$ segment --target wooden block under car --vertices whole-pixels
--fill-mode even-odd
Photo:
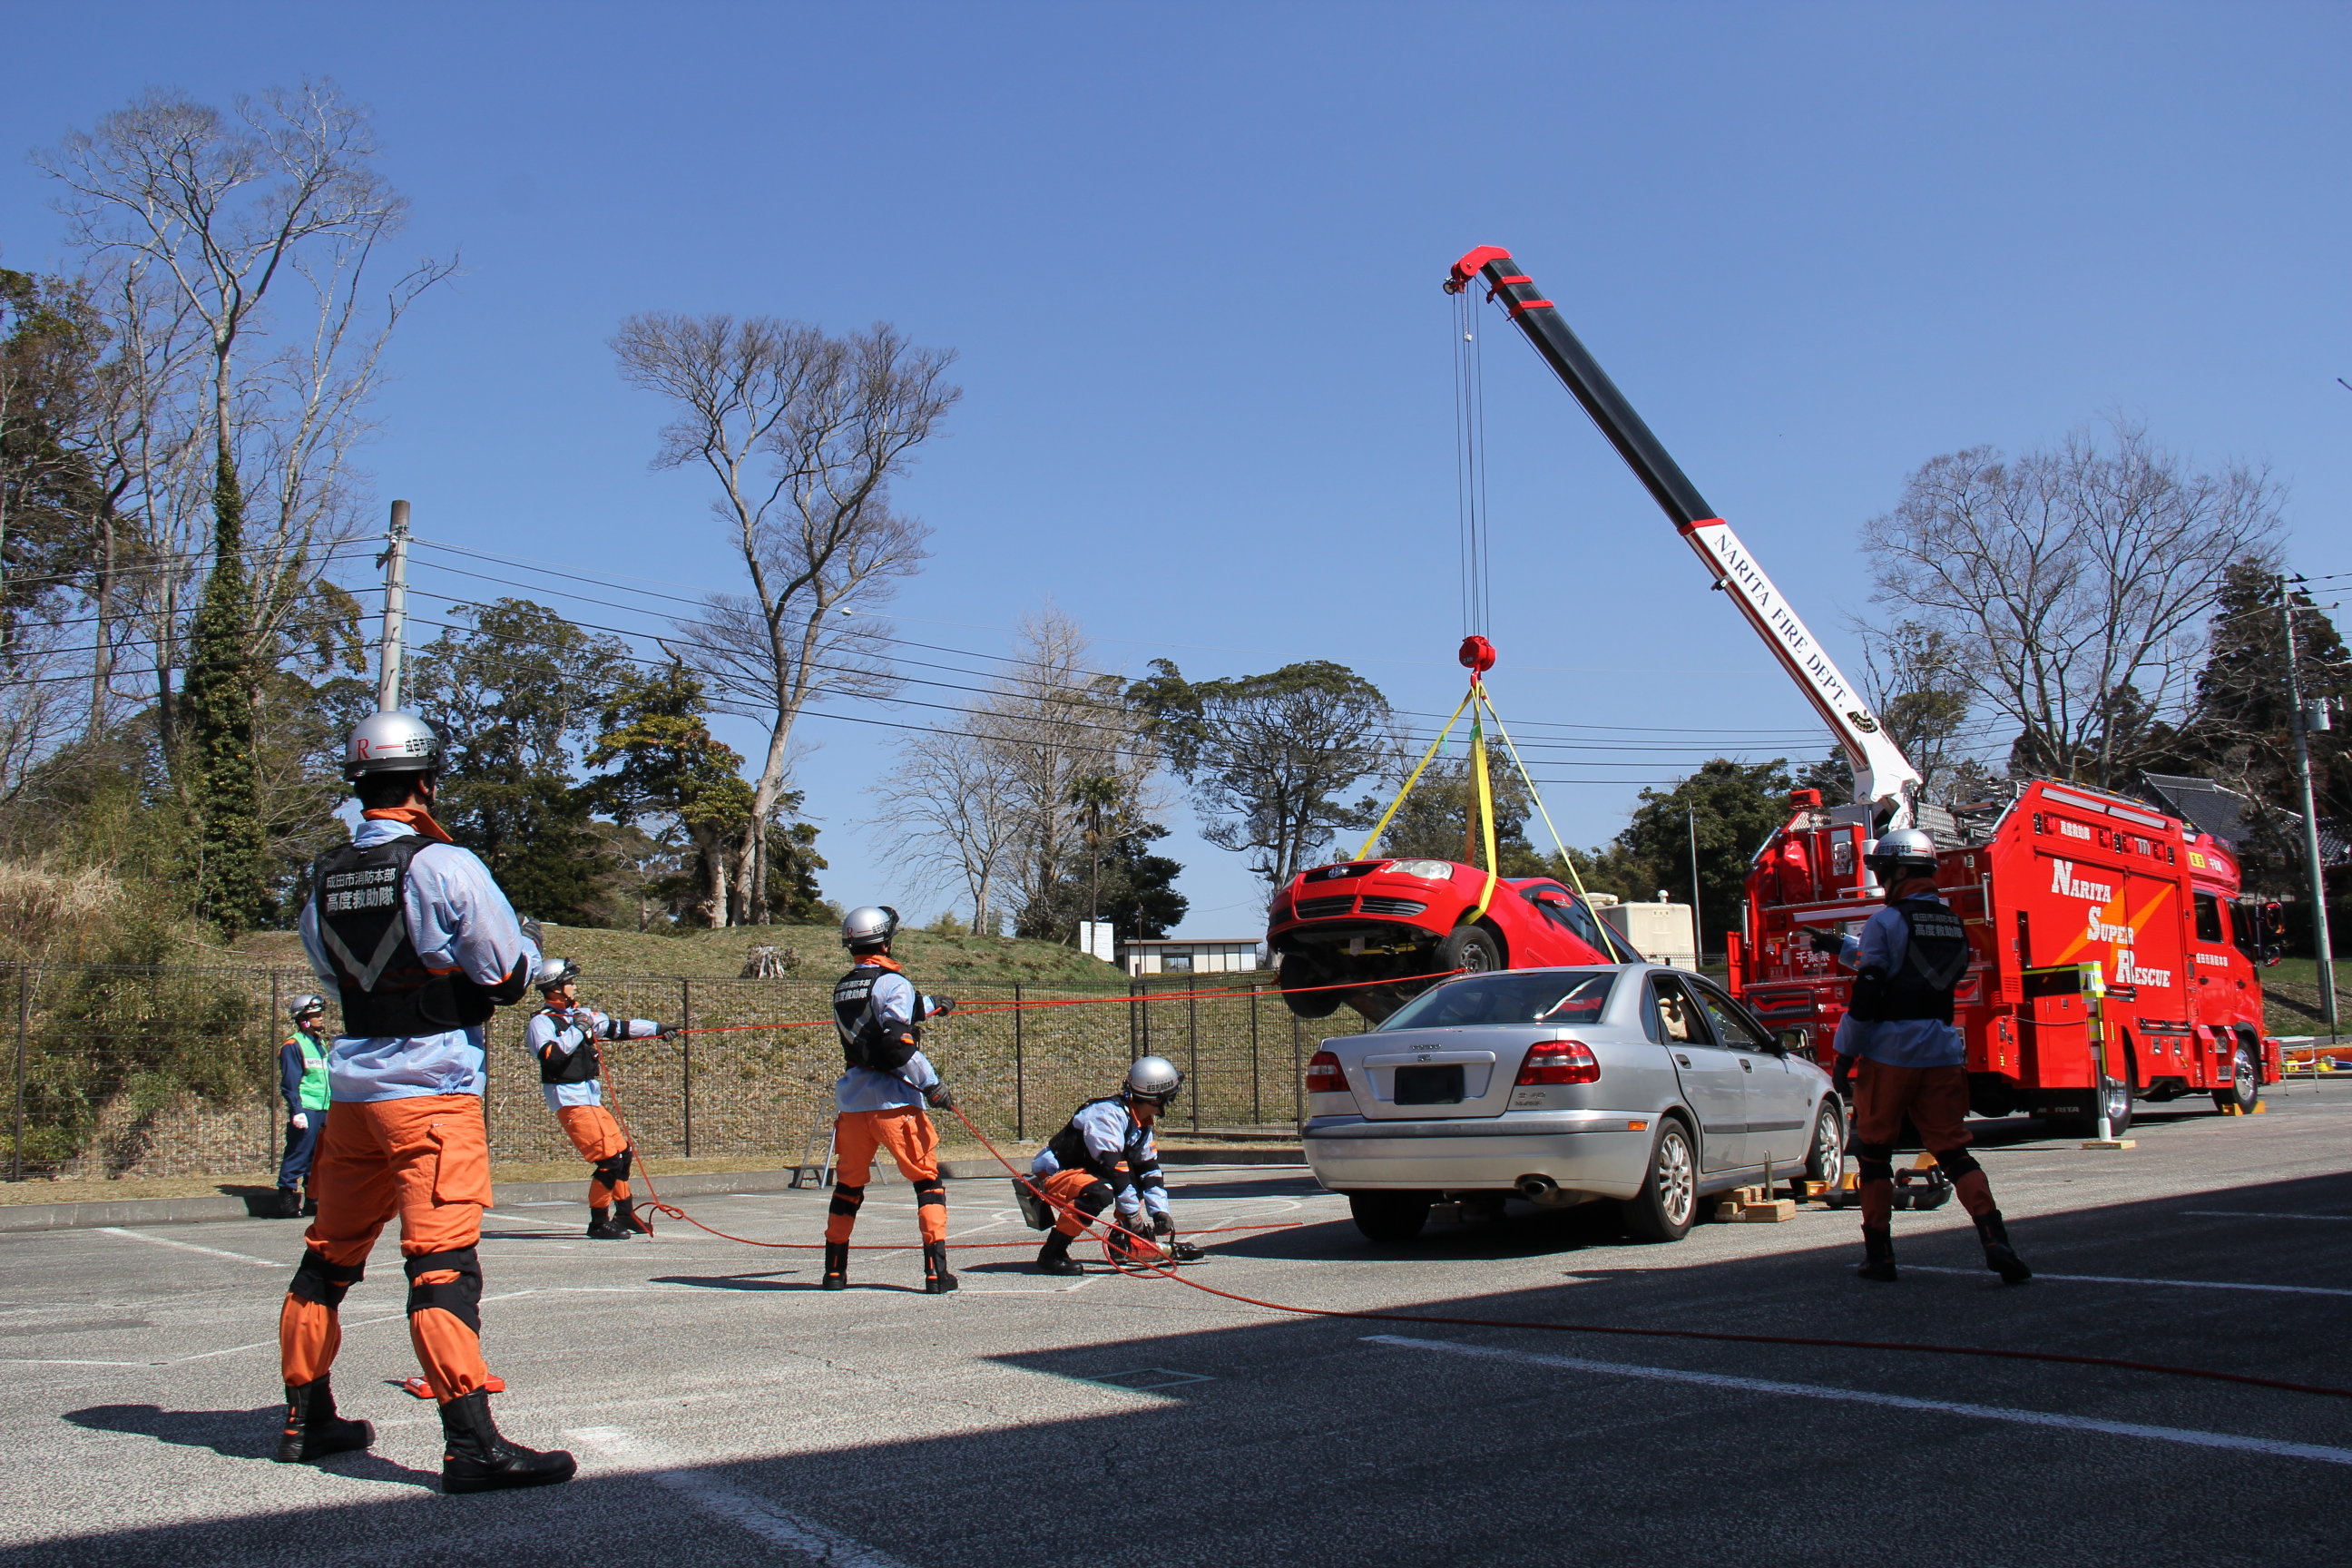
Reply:
[[[1781,1199],[1741,1205],[1738,1218],[1745,1223],[1780,1223],[1791,1220],[1795,1217],[1796,1205],[1792,1200]]]

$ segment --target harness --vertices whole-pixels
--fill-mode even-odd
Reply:
[[[593,1028],[583,1028],[583,1043],[566,1057],[558,1057],[551,1051],[540,1053],[540,1077],[542,1084],[575,1084],[593,1081],[601,1077],[601,1055]],[[570,1027],[569,1010],[545,1007],[541,1014],[557,1019],[562,1026]]]
[[[860,963],[837,982],[833,994],[833,1006],[845,1067],[894,1074],[906,1066],[919,1050],[920,1029],[911,1026],[897,1034],[885,1025],[872,1006],[872,988],[884,973],[898,973],[898,965],[885,962]]]
[[[436,974],[426,968],[413,944],[406,920],[405,894],[411,860],[432,841],[420,835],[409,835],[366,847],[348,843],[321,854],[313,864],[311,881],[319,935],[337,977],[345,1031],[350,1036],[404,1037],[439,1033],[487,1023],[495,1009],[489,992],[460,973]]]
[[[1954,1016],[1953,995],[1972,958],[1964,926],[1955,911],[1933,899],[1910,899],[1888,905],[1904,918],[1907,933],[1906,958],[1895,973],[1889,974],[1874,966],[1864,968],[1854,981],[1848,1011],[1864,1023],[1925,1019],[1950,1024]]]

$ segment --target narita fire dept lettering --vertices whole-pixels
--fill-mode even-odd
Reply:
[[[329,914],[390,906],[393,901],[399,873],[398,867],[380,867],[345,873],[330,874],[325,879],[325,912]]]
[[[2081,880],[2075,875],[2075,863],[2067,860],[2053,858],[2053,877],[2052,891],[2069,896],[2086,899],[2096,904],[2103,905],[2114,901],[2116,890],[2108,884]]]

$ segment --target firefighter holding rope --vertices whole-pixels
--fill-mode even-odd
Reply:
[[[1029,1190],[1016,1182],[1016,1194],[1035,1228],[1053,1227],[1035,1261],[1039,1273],[1073,1277],[1083,1270],[1070,1256],[1071,1244],[1088,1223],[1115,1205],[1118,1228],[1110,1235],[1111,1257],[1120,1262],[1155,1263],[1168,1255],[1187,1262],[1200,1257],[1197,1248],[1177,1241],[1152,1130],[1157,1118],[1180,1092],[1184,1074],[1165,1058],[1152,1056],[1134,1062],[1118,1093],[1087,1102],[1034,1159]]]
[[[832,1001],[846,1068],[835,1084],[835,1184],[829,1205],[822,1289],[845,1289],[849,1245],[877,1152],[887,1150],[915,1188],[927,1293],[942,1294],[959,1289],[946,1261],[946,1197],[937,1163],[938,1137],[925,1109],[952,1110],[954,1099],[920,1049],[920,1024],[951,1012],[953,1000],[921,995],[889,952],[889,944],[900,921],[895,909],[869,906],[852,910],[843,922],[842,938],[854,966],[836,984]]]
[[[667,1026],[654,1020],[611,1017],[577,1002],[578,965],[571,960],[549,958],[540,963],[532,982],[542,995],[542,1008],[526,1024],[524,1045],[537,1061],[545,1101],[581,1156],[593,1166],[587,1194],[591,1218],[587,1238],[622,1240],[651,1231],[636,1215],[628,1179],[635,1151],[614,1115],[603,1106],[601,1041],[656,1038],[668,1035]]]

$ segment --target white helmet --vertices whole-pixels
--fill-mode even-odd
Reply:
[[[1159,1056],[1149,1056],[1133,1062],[1126,1079],[1125,1092],[1129,1099],[1143,1100],[1163,1108],[1176,1098],[1183,1080],[1183,1073],[1171,1061]]]
[[[577,963],[569,959],[549,957],[542,959],[534,971],[532,980],[533,985],[543,993],[574,980],[580,973]]]
[[[896,910],[886,906],[862,906],[849,911],[843,921],[841,941],[844,946],[853,951],[886,946],[891,940],[899,923],[899,917]]]
[[[289,1018],[298,1022],[305,1016],[314,1013],[323,1013],[326,1004],[321,996],[315,994],[305,994],[296,998],[289,1008]]]
[[[1865,864],[1884,879],[1898,880],[1906,876],[1934,873],[1937,866],[1937,851],[1930,835],[1917,828],[1905,828],[1889,832],[1874,844],[1865,856]]]
[[[437,772],[442,763],[442,742],[433,729],[413,714],[398,710],[380,711],[358,722],[347,738],[344,766],[345,778],[354,781],[365,774],[404,772]]]

